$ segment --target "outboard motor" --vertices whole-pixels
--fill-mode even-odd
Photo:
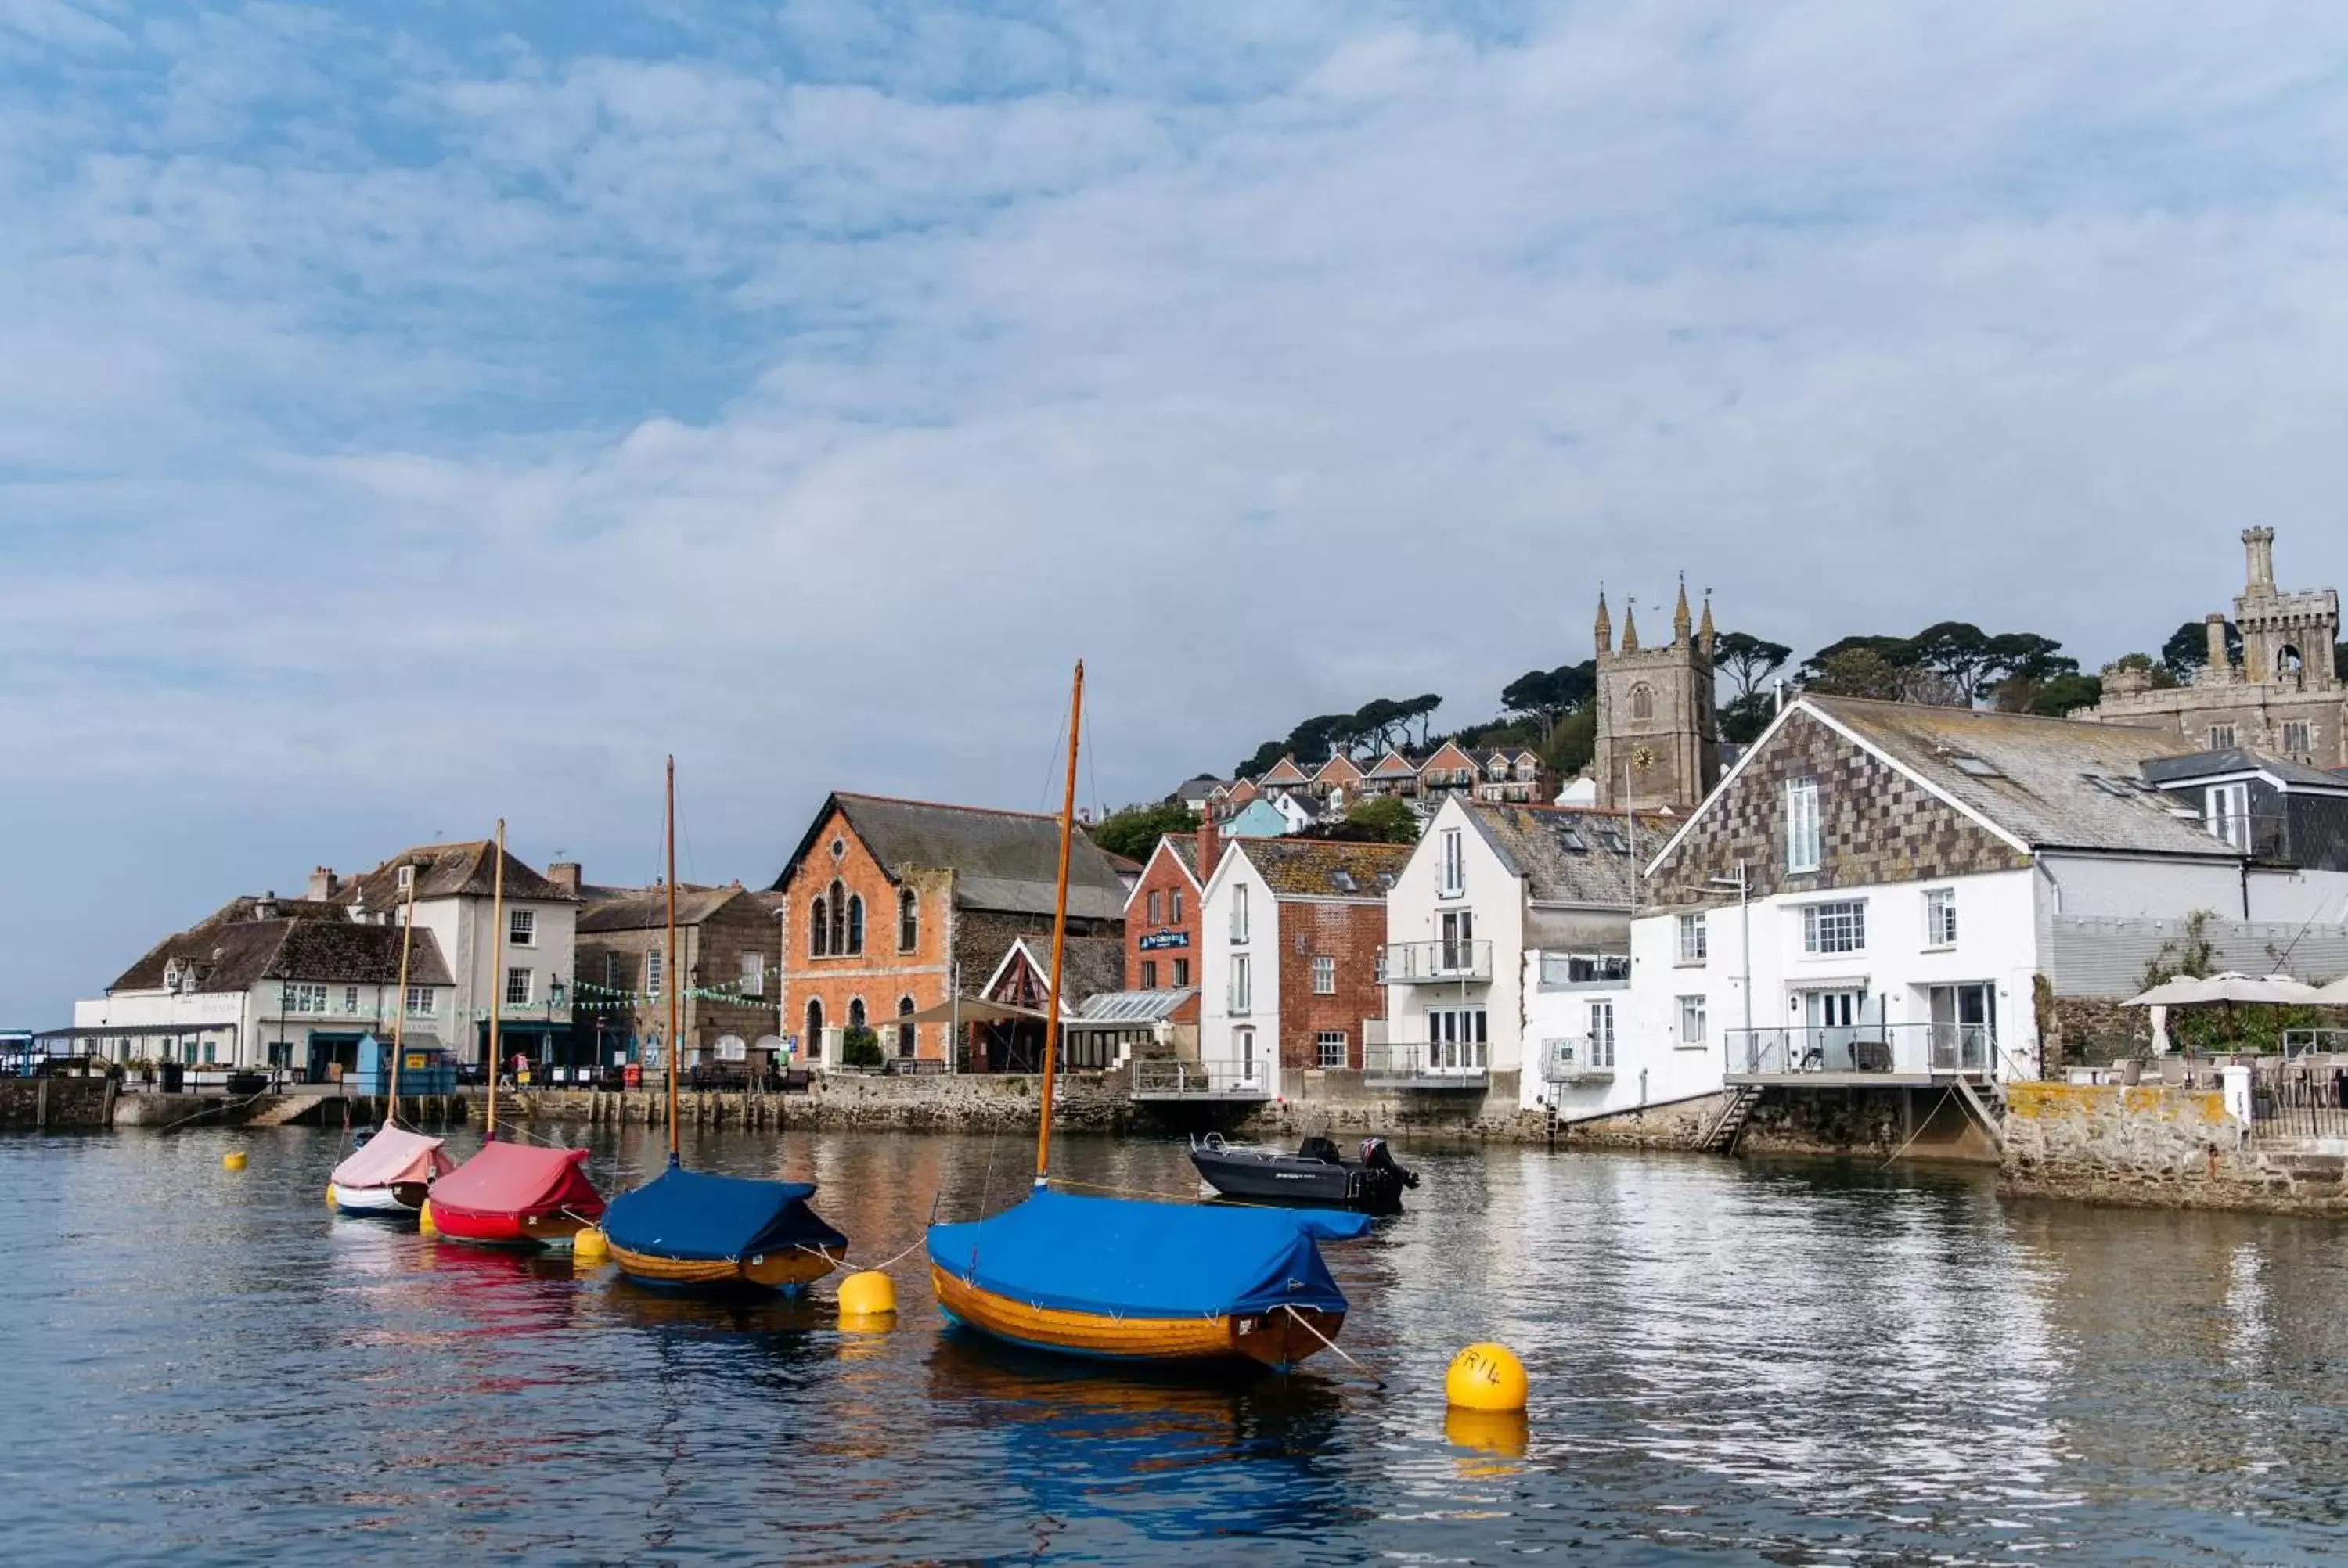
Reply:
[[[1389,1147],[1384,1138],[1369,1137],[1364,1139],[1361,1145],[1361,1163],[1370,1169],[1395,1172],[1406,1187],[1416,1189],[1419,1181],[1414,1172],[1401,1166],[1393,1157]]]

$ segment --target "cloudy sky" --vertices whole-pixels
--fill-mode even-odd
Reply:
[[[2234,590],[2244,523],[2275,524],[2287,583],[2348,580],[2340,412],[2348,395],[2348,6],[2038,0],[2034,5],[1327,0],[529,4],[449,0],[199,5],[158,0],[0,0],[0,1025],[55,1026],[146,944],[223,900],[507,818],[525,856],[579,856],[600,881],[654,871],[661,755],[679,755],[688,876],[768,878],[829,786],[1044,806],[1070,662],[1090,661],[1089,796],[1152,795],[1314,712],[1434,689],[1450,723],[1487,717],[1507,679],[1585,654],[1596,587],[1652,604],[1684,568],[1735,627],[1798,645],[1956,617],[2055,635],[2090,664],[2147,643]]]

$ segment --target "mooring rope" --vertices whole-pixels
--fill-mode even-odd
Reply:
[[[1193,1204],[1198,1200],[1196,1192],[1186,1194],[1171,1194],[1154,1190],[1138,1189],[1110,1184],[1086,1183],[1056,1176],[1052,1179],[1052,1185],[1068,1187],[1163,1202]]]
[[[1385,1380],[1374,1371],[1334,1343],[1292,1304],[1281,1303],[1279,1307],[1315,1337],[1325,1347],[1344,1360],[1369,1378],[1376,1387],[1382,1389],[1386,1387]]]
[[[1941,1098],[1899,1148],[1885,1161],[1879,1170],[1888,1170],[1921,1135],[1955,1092],[1953,1085],[1945,1090]]]

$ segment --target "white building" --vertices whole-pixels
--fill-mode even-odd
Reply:
[[[1545,1096],[1544,1053],[1553,1053],[1585,1074],[1608,1071],[1616,1030],[1616,1004],[1626,982],[1630,917],[1636,895],[1634,842],[1659,843],[1666,818],[1478,801],[1454,794],[1440,803],[1387,901],[1384,968],[1387,994],[1384,1036],[1365,1076],[1369,1082],[1430,1091],[1484,1089],[1529,1108]]]
[[[2239,924],[2251,918],[2245,851],[2147,776],[2147,760],[2180,755],[2191,743],[2168,733],[1994,712],[1805,695],[1789,704],[1647,866],[1648,906],[1633,927],[1632,1001],[1618,1048],[1618,1076],[1634,1066],[1680,1096],[1779,1081],[1928,1087],[1949,1081],[2038,1076],[2042,1066],[2041,1017],[2061,1020],[2068,998],[2124,999],[2163,934],[2198,912]],[[2137,941],[2118,964],[2109,955],[2117,935]]]

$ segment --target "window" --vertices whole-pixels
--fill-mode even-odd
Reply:
[[[1240,954],[1232,958],[1228,997],[1230,1013],[1242,1017],[1251,1012],[1251,979],[1249,955]]]
[[[1249,886],[1243,882],[1235,882],[1232,890],[1232,900],[1230,925],[1231,940],[1234,943],[1245,943],[1249,938]]]
[[[1158,989],[1158,967],[1155,961],[1144,960],[1140,966],[1140,988],[1144,989]]]
[[[504,1004],[510,1006],[527,1006],[532,1001],[533,971],[527,968],[511,968],[507,970],[504,989]]]
[[[2247,784],[2237,783],[2209,787],[2205,795],[2205,824],[2211,834],[2236,850],[2247,850],[2250,841],[2249,787]]]
[[[623,976],[624,967],[622,956],[616,952],[605,952],[604,957],[604,984],[606,988],[614,990],[622,989],[624,983]]]
[[[345,987],[344,999],[344,1012],[351,1014],[358,1013],[360,1007],[360,988],[356,986]]]
[[[1807,873],[1818,871],[1821,858],[1819,809],[1818,784],[1814,777],[1790,780],[1786,786],[1787,835],[1787,870],[1790,873]]]
[[[304,983],[288,983],[283,988],[283,1012],[291,1014],[324,1014],[327,1009],[327,991],[324,984]]]
[[[1615,1029],[1614,1002],[1610,999],[1591,1001],[1588,1007],[1588,1031],[1590,1052],[1587,1065],[1594,1069],[1612,1069],[1615,1061]]]
[[[1934,888],[1926,890],[1924,897],[1926,930],[1925,944],[1931,948],[1948,948],[1956,945],[1958,931],[1954,888]]]
[[[1234,1050],[1241,1081],[1250,1084],[1255,1081],[1257,1074],[1255,1031],[1252,1028],[1244,1027],[1233,1030]]]
[[[862,1030],[868,1027],[868,1016],[865,1003],[860,997],[850,999],[847,1017],[847,1028],[850,1030]]]
[[[806,1040],[802,1042],[804,1051],[808,1054],[818,1051],[821,1047],[825,1016],[820,999],[810,999],[805,1011]]]
[[[919,897],[912,888],[901,889],[898,899],[898,948],[901,952],[911,952],[919,947]]]
[[[1312,985],[1315,995],[1334,995],[1336,989],[1334,961],[1334,957],[1321,956],[1312,959]]]
[[[1437,1073],[1482,1071],[1486,1065],[1488,1018],[1485,1009],[1433,1009],[1426,1014],[1428,1030],[1426,1070]]]
[[[829,955],[829,921],[826,900],[819,896],[810,904],[809,925],[809,952],[811,957],[821,958]]]
[[[917,1041],[918,1025],[903,1021],[917,1010],[913,999],[909,995],[901,997],[896,1009],[901,1021],[896,1025],[896,1055],[901,1059],[911,1059],[915,1055]]]
[[[1387,983],[1387,956],[1385,947],[1382,944],[1375,951],[1374,962],[1374,982],[1382,986]]]
[[[1438,955],[1438,972],[1473,974],[1478,967],[1472,909],[1442,911],[1438,923],[1440,944]]]
[[[664,974],[664,954],[657,949],[645,954],[644,992],[647,999],[658,1000],[663,994]]]
[[[853,955],[862,954],[864,948],[864,905],[860,896],[851,896],[848,902],[848,920],[847,941],[843,952]]]
[[[1317,1031],[1315,1038],[1315,1065],[1323,1070],[1343,1070],[1348,1065],[1347,1037],[1344,1031]]]
[[[763,951],[752,950],[739,954],[739,992],[745,997],[762,997],[765,989],[765,973]]]
[[[528,908],[518,908],[508,911],[509,927],[508,940],[510,947],[530,947],[535,945],[535,911]]]
[[[415,867],[411,865],[403,865],[397,868],[396,876],[396,886],[398,891],[405,893],[413,887]]]
[[[1169,908],[1170,914],[1170,923],[1179,925],[1184,920],[1184,892],[1179,886],[1171,889]]]
[[[1162,924],[1162,897],[1160,891],[1153,890],[1147,897],[1147,921],[1153,926]]]
[[[2238,743],[2236,724],[2212,724],[2209,731],[2209,749],[2212,751],[2228,750],[2236,747]]]
[[[1677,918],[1678,964],[1685,966],[1702,966],[1708,961],[1708,925],[1706,914],[1699,913],[1679,915]]]
[[[826,916],[829,927],[829,952],[836,957],[848,954],[846,896],[843,884],[836,878],[828,888]]]
[[[1679,1026],[1676,1042],[1683,1046],[1702,1046],[1707,1042],[1706,997],[1700,995],[1682,995],[1677,999]]]
[[[1447,828],[1442,835],[1438,890],[1439,897],[1456,897],[1464,893],[1464,845],[1462,831],[1457,828]]]
[[[1849,900],[1806,905],[1802,908],[1804,951],[1809,954],[1838,954],[1862,951],[1866,946],[1865,900]]]
[[[2287,721],[2281,726],[2281,750],[2289,754],[2303,758],[2312,754],[2312,725],[2307,721]]]
[[[1189,983],[1189,966],[1187,958],[1177,958],[1172,961],[1172,972],[1171,984],[1174,989],[1180,989],[1188,987]]]
[[[1643,682],[1632,687],[1630,699],[1630,716],[1635,721],[1651,720],[1653,716],[1653,692],[1652,688]]]
[[[429,1017],[435,1010],[435,989],[427,986],[411,986],[407,990],[406,998],[406,1010],[409,1016]]]

